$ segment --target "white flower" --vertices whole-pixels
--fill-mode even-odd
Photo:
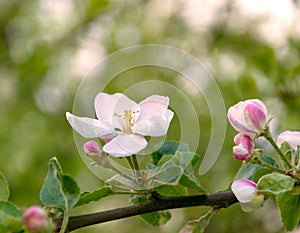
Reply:
[[[147,98],[138,104],[133,101],[124,95],[120,93],[113,94],[99,93],[96,97],[94,102],[96,113],[98,119],[94,119],[85,117],[77,117],[68,112],[66,114],[67,119],[72,127],[76,131],[85,138],[94,138],[99,137],[106,143],[103,149],[105,152],[115,157],[123,157],[138,153],[147,146],[147,142],[144,136],[162,136],[166,134],[171,120],[172,120],[174,113],[167,109],[169,104],[169,97],[154,95]]]

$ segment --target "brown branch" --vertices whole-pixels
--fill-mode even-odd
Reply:
[[[143,203],[101,212],[83,215],[78,216],[70,217],[66,233],[77,229],[88,226],[101,223],[115,220],[129,217],[152,212],[163,210],[199,206],[208,206],[216,208],[225,208],[237,202],[239,202],[231,191],[222,192],[206,195],[184,196],[162,196],[156,192],[153,192],[151,196],[151,201]],[[62,218],[58,218],[53,220],[56,226],[55,232],[59,232],[62,221]]]

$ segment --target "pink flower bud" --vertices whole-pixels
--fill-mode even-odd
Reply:
[[[94,141],[90,141],[84,144],[84,150],[87,155],[98,155],[102,153],[102,150],[100,148],[98,143]]]
[[[248,179],[240,179],[234,181],[231,186],[232,191],[240,203],[251,203],[252,201],[252,196],[257,193],[256,187],[256,183]]]
[[[239,160],[247,160],[253,151],[254,147],[253,146],[253,141],[251,137],[247,135],[239,134],[237,134],[234,139],[236,146],[233,147],[232,153],[235,158]]]
[[[253,133],[258,134],[262,132],[266,126],[267,122],[267,109],[263,102],[257,99],[250,99],[248,100],[239,102],[239,103],[229,108],[227,116],[229,121],[233,128],[240,132],[247,133]]]
[[[44,232],[46,229],[47,231],[48,224],[47,217],[44,211],[41,207],[37,206],[33,206],[29,208],[28,208],[23,215],[22,219],[24,223],[31,232],[37,233]]]
[[[300,132],[296,131],[284,131],[278,136],[276,144],[280,147],[283,142],[287,142],[291,147],[293,149],[296,151],[298,146],[300,146]]]

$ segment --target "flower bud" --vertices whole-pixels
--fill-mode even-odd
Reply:
[[[36,233],[40,233],[46,231],[48,227],[48,223],[46,214],[42,208],[38,206],[33,206],[29,208],[28,208],[23,215],[22,219],[24,223],[30,231]]]
[[[257,193],[256,184],[256,183],[248,179],[240,179],[234,181],[231,186],[232,191],[240,203],[251,203],[253,195]]]
[[[287,142],[289,144],[292,149],[296,151],[298,146],[300,146],[300,132],[296,131],[284,131],[279,135],[277,139],[276,144],[280,147],[283,142]]]
[[[253,133],[258,134],[262,132],[265,128],[267,123],[267,109],[263,102],[257,99],[250,99],[248,100],[239,102],[239,103],[229,108],[227,116],[229,121],[233,128],[235,128],[238,132],[247,133]]]
[[[252,152],[253,152],[254,147],[253,146],[253,141],[251,137],[247,135],[244,135],[239,133],[235,136],[234,141],[236,145],[236,146],[233,147],[232,153],[235,158],[239,160],[246,160],[250,157]]]
[[[98,155],[102,153],[102,150],[100,148],[98,143],[94,141],[90,141],[84,144],[84,150],[87,156],[94,155]]]

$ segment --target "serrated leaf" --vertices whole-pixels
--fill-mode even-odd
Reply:
[[[156,191],[161,195],[168,196],[184,196],[188,194],[187,190],[184,186],[180,185],[161,185],[163,186],[159,186],[154,189]]]
[[[300,195],[292,195],[291,192],[286,192],[276,197],[277,205],[279,206],[282,222],[284,226],[287,231],[291,231],[298,225],[300,217]]]
[[[52,158],[49,163],[49,170],[40,193],[40,198],[43,204],[46,205],[51,206],[62,209],[68,212],[72,209],[79,199],[80,197],[80,192],[79,188],[77,184],[72,177],[63,174],[61,167],[58,162],[56,158]]]
[[[8,183],[6,179],[2,173],[1,171],[0,173],[0,201],[8,201],[10,193],[9,192],[9,188]]]
[[[193,175],[189,175],[183,174],[179,182],[182,185],[188,188],[189,188],[193,189],[197,191],[201,194],[207,194],[207,190],[203,187],[201,185],[199,181]]]
[[[22,229],[23,225],[22,218],[22,211],[12,203],[10,202],[0,201],[0,232],[18,232]]]
[[[155,226],[159,226],[163,225],[169,221],[172,215],[171,214],[169,211],[158,211],[156,212],[148,213],[140,215],[141,218],[150,225]],[[136,197],[138,198],[133,198],[131,201],[132,204],[138,204],[150,201],[147,198],[143,197]]]
[[[281,174],[275,173],[271,173],[273,174],[268,174],[263,176],[258,180],[257,187],[258,190],[261,191],[267,192],[276,195],[278,195],[288,191],[290,191],[293,189],[294,185],[294,179],[289,176]]]
[[[76,206],[79,206],[90,203],[90,202],[94,202],[98,201],[103,198],[113,193],[113,192],[110,187],[101,187],[100,189],[90,192],[85,192],[81,193],[79,201],[77,202]]]
[[[251,179],[254,174],[255,173],[257,169],[261,168],[263,166],[261,166],[257,164],[245,163],[247,164],[243,164],[236,175],[234,179],[235,180],[247,178],[247,179]]]

